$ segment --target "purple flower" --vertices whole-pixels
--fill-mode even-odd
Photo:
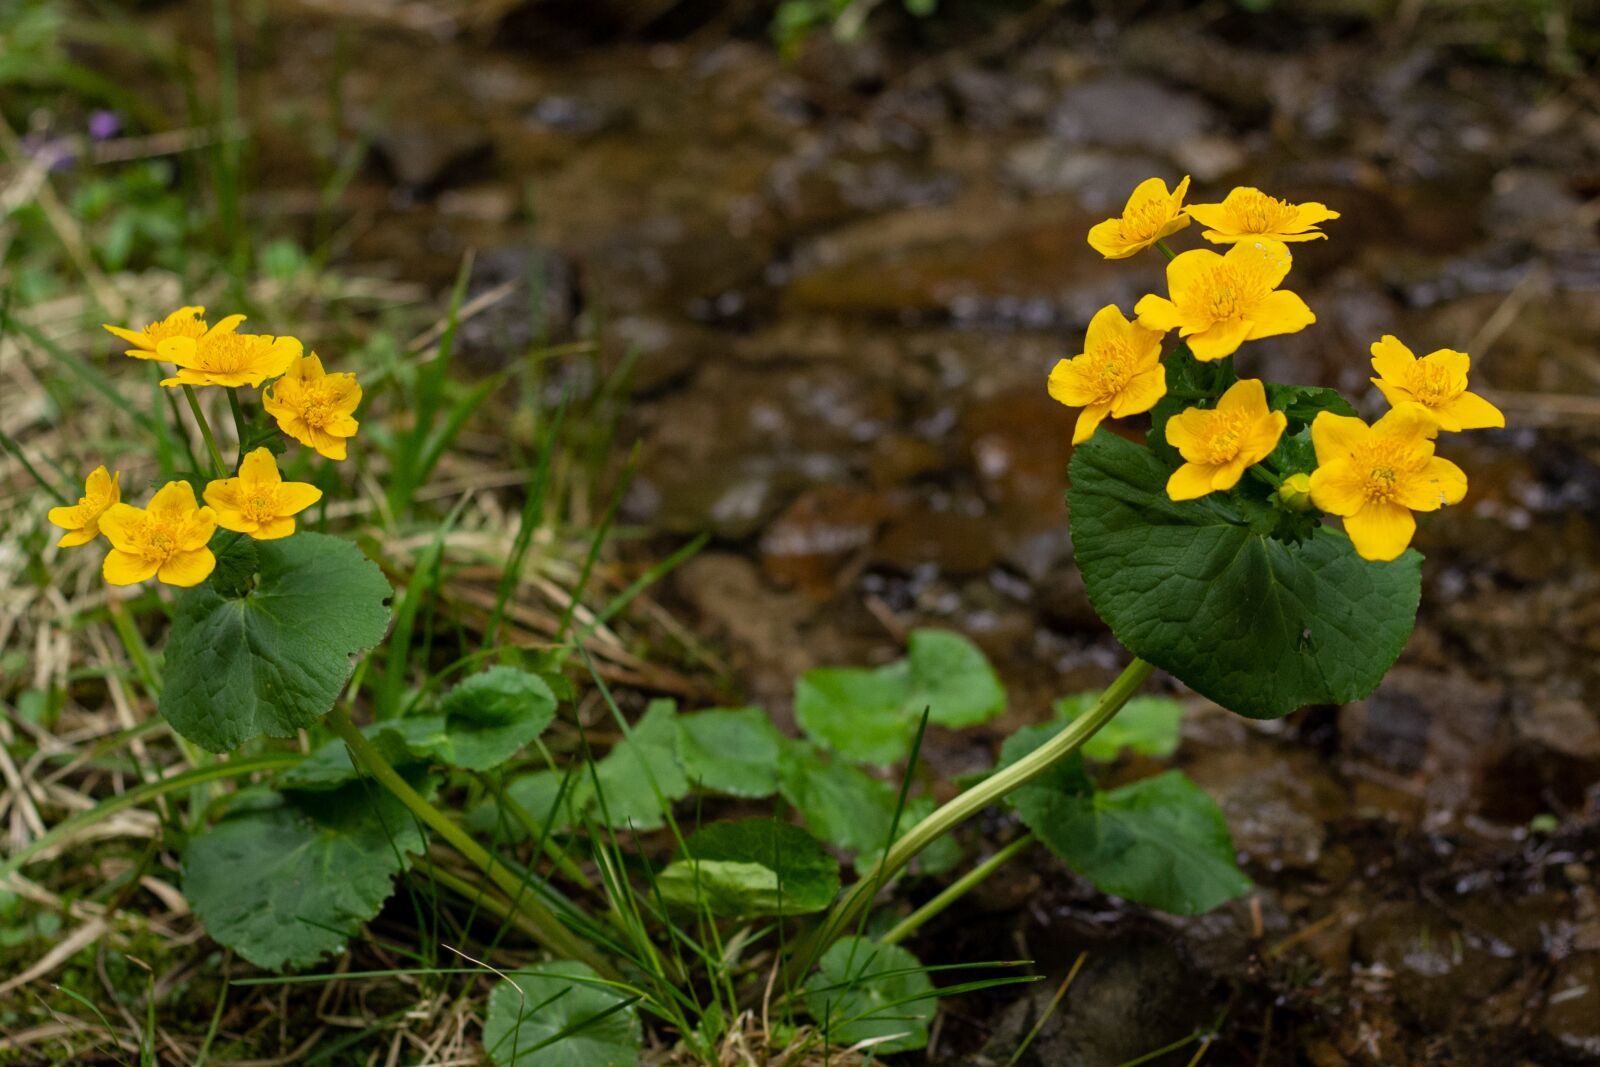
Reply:
[[[91,112],[88,118],[87,127],[90,138],[96,142],[109,140],[119,135],[122,130],[122,121],[117,112],[104,109],[98,109]]]

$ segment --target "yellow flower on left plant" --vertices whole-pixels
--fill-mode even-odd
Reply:
[[[237,328],[245,316],[235,315],[223,321],[199,338],[175,337],[164,339],[157,344],[156,358],[176,364],[179,369],[174,377],[161,380],[165,387],[192,386],[257,387],[265,380],[281,376],[302,353],[302,345],[296,338],[237,333]]]
[[[180,308],[161,320],[148,324],[141,332],[102,323],[104,329],[133,346],[125,354],[131,357],[145,359],[157,359],[157,348],[161,341],[173,338],[185,338],[197,340],[208,332],[209,327],[204,317],[206,309],[202,306],[188,306]]]
[[[162,486],[145,509],[122,503],[112,505],[100,519],[100,529],[113,546],[102,567],[105,580],[114,585],[131,585],[156,577],[165,584],[183,587],[194,586],[210,575],[217,561],[207,545],[217,526],[215,515],[210,507],[198,507],[193,490],[187,482],[175,481]]]
[[[52,508],[47,517],[52,524],[67,531],[56,544],[61,547],[80,546],[93,540],[100,534],[100,519],[107,510],[120,501],[120,473],[108,473],[107,468],[101,464],[87,476],[84,493],[77,504]]]
[[[308,483],[283,481],[272,451],[263,447],[250,452],[241,463],[237,477],[210,481],[204,492],[204,500],[215,512],[217,524],[224,529],[246,534],[257,540],[271,540],[286,537],[294,533],[296,523],[293,517],[321,499],[323,491]]]
[[[1162,334],[1128,321],[1115,305],[1108,305],[1096,313],[1089,323],[1082,354],[1058,361],[1047,380],[1050,395],[1069,407],[1081,407],[1073,437],[1074,445],[1087,440],[1105,417],[1122,417],[1150,410],[1166,394],[1165,369],[1160,363]]]

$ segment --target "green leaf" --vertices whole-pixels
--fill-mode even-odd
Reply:
[[[1047,805],[1056,804],[1060,798],[1090,796],[1094,791],[1094,784],[1086,772],[1081,749],[1054,764],[1043,773],[1007,795],[1007,801],[1023,815],[1024,822],[1029,821],[1027,811],[1043,811]],[[1066,727],[1064,721],[1020,728],[1003,743],[997,770],[1011,765],[1038,748]]]
[[[565,797],[561,796],[562,783],[568,778],[566,772],[545,769],[520,776],[505,786],[505,792],[539,826],[555,833],[572,826],[572,800],[584,771],[575,769]],[[500,833],[506,841],[519,842],[527,838],[522,822],[507,812],[502,816],[497,801],[492,796],[470,810],[466,821],[469,829],[486,835]]]
[[[642,1047],[642,1029],[636,1008],[624,994],[607,987],[587,964],[560,960],[542,964],[536,969],[513,972],[496,984],[490,995],[483,1035],[484,1048],[493,1062],[501,1067],[636,1067]]]
[[[373,783],[353,782],[333,791],[284,797],[274,806],[249,805],[190,840],[183,862],[183,892],[212,937],[256,965],[270,969],[306,966],[340,949],[362,924],[376,915],[392,891],[393,876],[405,866],[405,857],[423,851],[424,841],[409,812],[392,795]]]
[[[838,760],[825,761],[809,746],[796,741],[785,746],[780,763],[780,794],[801,813],[809,830],[823,840],[840,848],[858,852],[882,849],[887,843],[898,791],[892,784],[873,778],[858,768]]]
[[[1302,542],[1287,543],[1253,531],[1231,497],[1216,495],[1180,504],[1165,497],[1168,470],[1149,452],[1113,434],[1097,434],[1074,452],[1069,498],[1076,555],[1092,605],[1126,647],[1217,703],[1254,718],[1278,718],[1306,704],[1338,704],[1368,696],[1398,656],[1411,633],[1420,594],[1420,555],[1410,550],[1392,564],[1362,560],[1345,536],[1321,526]]]
[[[917,958],[903,947],[882,945],[863,938],[846,937],[830,946],[806,986],[806,1008],[831,1045],[849,1045],[872,1039],[872,1051],[879,1055],[925,1048],[929,1038],[929,1025],[937,1007],[934,986]]]
[[[655,830],[664,826],[667,806],[688,794],[690,784],[679,759],[677,717],[671,700],[652,701],[645,714],[632,728],[631,734],[594,765],[594,777],[599,779],[600,796],[596,796],[594,779],[586,773],[575,785],[575,807],[590,809],[596,818],[615,829]]]
[[[806,672],[796,685],[795,705],[797,722],[809,737],[846,758],[859,763],[890,764],[906,759],[925,709],[932,724],[958,729],[987,721],[1005,709],[1005,689],[984,654],[969,640],[953,632],[922,628],[911,633],[907,658],[878,669],[823,668]]]
[[[861,763],[890,764],[906,758],[918,724],[906,711],[911,689],[909,666],[904,660],[877,670],[842,668],[824,668],[807,671],[795,685],[795,711],[797,723],[809,738],[846,758]]]
[[[1179,771],[1170,771],[1108,792],[1052,791],[1028,786],[1014,792],[1010,799],[1023,821],[1053,853],[1104,892],[1171,913],[1197,915],[1249,891],[1252,882],[1236,867],[1232,842],[1225,819],[1214,801]]]
[[[263,734],[282,738],[316,722],[333,704],[352,673],[355,659],[381,641],[389,624],[388,602],[393,592],[379,569],[350,542],[320,534],[302,533],[283,540],[255,543],[260,575],[250,590],[223,593],[210,581],[181,594],[165,653],[166,677],[159,710],[180,734],[211,752],[224,752]]]
[[[1136,696],[1129,700],[1114,717],[1078,749],[1084,757],[1104,762],[1115,760],[1124,749],[1143,755],[1159,758],[1170,756],[1178,747],[1183,706],[1176,701],[1166,697]],[[1089,692],[1058,700],[1053,706],[1056,714],[1071,722],[1091,709],[1099,699],[1099,692]]]
[[[918,629],[909,634],[909,651],[911,691],[907,700],[907,711],[915,724],[925,707],[930,709],[929,722],[951,728],[963,728],[983,723],[1004,711],[1007,693],[982,650],[958,633],[935,629]]]
[[[681,857],[660,873],[656,882],[667,903],[692,908],[705,907],[711,914],[732,917],[803,914],[825,910],[840,890],[839,865],[811,835],[796,826],[770,819],[714,823],[688,837]]]
[[[777,789],[779,760],[784,739],[760,708],[743,708],[706,710],[678,717],[680,754],[684,768],[690,780],[699,787],[732,796],[756,799],[772,795]]]
[[[1319,413],[1327,411],[1344,416],[1356,416],[1356,411],[1344,396],[1335,389],[1267,383],[1265,389],[1269,409],[1284,412],[1288,421],[1287,433],[1295,433],[1308,427]]]
[[[305,791],[327,791],[364,777],[351,762],[347,745],[336,737],[322,744],[301,762],[278,776],[277,781],[283,788]],[[416,762],[419,757],[400,733],[386,722],[363,727],[362,731],[386,761],[396,767]]]
[[[498,766],[547,729],[555,717],[557,701],[546,682],[537,675],[507,666],[497,666],[468,678],[450,690],[442,702],[444,739],[433,750],[435,756],[447,764],[469,770],[486,771]]]

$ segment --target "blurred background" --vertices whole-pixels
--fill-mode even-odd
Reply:
[[[947,1002],[930,1062],[1004,1062],[1081,951],[1086,967],[1022,1063],[1105,1067],[1203,1031],[1210,1064],[1600,1064],[1600,127],[1600,9],[1585,0],[1014,0],[259,0],[132,3],[0,0],[0,431],[0,697],[16,765],[133,721],[101,677],[108,646],[81,618],[105,607],[93,560],[56,556],[24,458],[75,477],[132,435],[128,413],[84,384],[89,375],[145,397],[153,387],[97,324],[147,322],[186,302],[249,310],[256,329],[293,334],[369,383],[372,441],[346,508],[392,575],[414,573],[447,512],[452,582],[437,595],[440,626],[468,627],[497,583],[532,455],[559,446],[558,485],[516,621],[532,642],[549,623],[541,586],[572,587],[591,531],[613,523],[597,588],[617,590],[702,534],[706,542],[602,635],[606,668],[634,693],[761,703],[788,725],[791,682],[804,668],[892,659],[911,626],[946,625],[980,641],[1007,679],[1012,710],[981,730],[932,737],[924,756],[942,781],[989,767],[999,738],[1047,715],[1051,700],[1109,682],[1122,654],[1084,597],[1062,502],[1073,415],[1044,392],[1050,366],[1077,351],[1091,313],[1162,287],[1159,257],[1103,262],[1084,238],[1145,177],[1192,178],[1191,202],[1216,201],[1240,183],[1340,210],[1324,241],[1296,245],[1291,281],[1320,319],[1304,333],[1246,345],[1241,365],[1267,379],[1338,387],[1376,414],[1367,349],[1381,334],[1471,353],[1475,387],[1505,410],[1509,428],[1448,439],[1472,486],[1466,503],[1422,522],[1423,614],[1404,658],[1370,700],[1251,723],[1191,698],[1178,762],[1222,803],[1258,894],[1200,918],[1160,917],[1100,896],[1045,857],[1013,866],[916,939],[929,965],[1016,954],[1053,976],[1033,1000],[1006,989]],[[464,309],[446,402],[471,402],[439,466],[395,489],[383,415],[414,410],[415,369],[458,282]],[[165,974],[163,1017],[178,1035],[205,1031],[215,951],[177,907],[133,890],[116,905],[152,915],[128,952],[186,961]],[[228,1025],[259,1030],[259,1057],[288,1057],[305,1035],[364,1008],[274,993]],[[59,908],[0,892],[0,976],[32,965],[60,935]],[[17,1040],[77,1007],[41,985],[0,993],[0,1032],[27,1064],[43,1045]],[[143,1010],[144,974],[89,952],[47,980],[110,990]],[[126,871],[128,859],[82,851],[55,901]],[[4,813],[7,848],[30,837],[29,807],[16,792]],[[571,407],[559,443],[548,432],[563,397]],[[1000,827],[971,826],[971,852]],[[1150,1063],[1191,1063],[1195,1046]]]

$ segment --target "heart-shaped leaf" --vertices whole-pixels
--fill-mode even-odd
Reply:
[[[701,788],[733,796],[755,799],[772,795],[777,790],[779,761],[783,739],[765,712],[757,707],[729,709],[710,709],[678,717],[681,760],[690,780]]]
[[[839,865],[812,836],[796,826],[769,819],[714,823],[688,837],[681,856],[658,875],[657,884],[664,899],[671,904],[691,908],[703,908],[715,915],[734,917],[801,914],[819,911],[831,905],[840,888]]]

